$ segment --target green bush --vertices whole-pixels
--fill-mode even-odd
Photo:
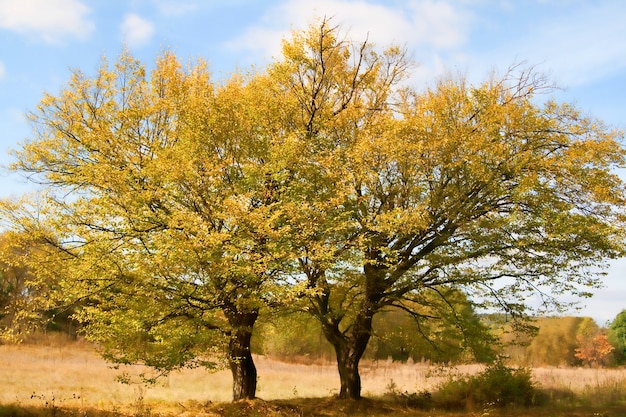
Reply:
[[[482,407],[529,406],[535,404],[538,397],[538,392],[532,381],[531,370],[523,368],[510,368],[501,363],[495,363],[487,368],[480,374],[469,376],[453,377],[439,386],[435,398],[435,402],[442,407],[448,409],[470,409]]]

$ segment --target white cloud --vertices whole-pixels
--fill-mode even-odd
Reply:
[[[121,28],[123,39],[131,47],[139,47],[149,43],[155,32],[155,28],[153,23],[135,14],[130,13],[130,14],[125,15]]]
[[[0,28],[11,30],[23,34],[34,36],[43,40],[48,43],[57,43],[68,37],[72,37],[80,39],[86,39],[94,31],[95,25],[87,16],[90,10],[78,0],[0,0]]]
[[[414,46],[427,45],[444,49],[455,48],[464,44],[468,38],[471,16],[453,8],[450,4],[439,1],[419,1],[415,0],[410,3],[409,8],[411,13],[408,15],[409,25],[407,36],[407,41]]]
[[[348,33],[349,37],[355,40],[363,40],[367,37],[372,42],[381,46],[392,44],[406,45],[409,50],[436,48],[450,50],[457,48],[465,43],[469,35],[471,16],[456,9],[446,2],[430,0],[413,0],[405,2],[403,6],[393,6],[378,4],[364,0],[320,0],[313,2],[309,0],[288,0],[265,14],[258,24],[249,28],[238,37],[227,43],[226,47],[232,50],[249,52],[251,62],[278,56],[280,52],[281,39],[288,35],[289,27],[300,29],[305,28],[316,18],[330,17]]]
[[[0,63],[0,79],[1,81],[4,77],[6,73],[5,67],[1,60]]]

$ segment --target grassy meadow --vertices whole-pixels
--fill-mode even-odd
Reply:
[[[419,363],[365,362],[362,367],[364,401],[340,401],[333,398],[337,392],[338,380],[335,364],[304,364],[279,362],[260,356],[255,358],[259,373],[258,401],[230,404],[231,379],[229,371],[221,371],[211,374],[202,369],[191,369],[173,373],[153,386],[120,383],[116,378],[123,374],[136,375],[146,370],[139,366],[131,366],[114,369],[100,358],[94,348],[86,342],[69,343],[48,338],[35,343],[16,345],[0,345],[0,416],[262,416],[345,416],[349,415],[378,416],[388,415],[419,416],[484,416],[488,415],[527,416],[578,416],[611,417],[626,416],[626,369],[533,368],[533,377],[549,400],[547,405],[532,409],[500,410],[484,407],[462,412],[413,409],[402,400],[410,397],[404,394],[432,391],[453,372],[473,374],[483,369],[477,365],[460,366],[454,369],[442,369]]]

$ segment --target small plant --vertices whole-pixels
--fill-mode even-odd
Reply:
[[[137,390],[137,396],[135,400],[134,407],[134,412],[133,417],[149,417],[151,414],[151,408],[145,404],[144,388],[140,385]]]
[[[389,382],[386,386],[385,389],[386,389],[385,393],[388,395],[396,395],[398,392],[398,387],[394,380],[392,379],[391,378]]]

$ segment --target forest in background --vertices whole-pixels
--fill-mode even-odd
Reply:
[[[576,317],[572,316],[536,318],[530,325],[535,328],[528,333],[512,333],[504,317],[497,315],[479,315],[480,324],[488,327],[494,338],[492,343],[474,350],[466,348],[466,343],[456,328],[427,329],[428,333],[424,335],[424,329],[419,329],[409,315],[400,311],[387,311],[379,317],[375,325],[375,335],[363,358],[375,361],[426,362],[441,364],[486,363],[498,356],[513,365],[533,367],[545,366],[566,367],[613,367],[625,364],[624,339],[626,311],[622,312],[607,327],[599,326],[591,317]],[[254,352],[281,360],[303,362],[333,361],[334,351],[325,339],[318,324],[306,315],[295,313],[270,319],[261,323],[258,334],[253,341]]]

